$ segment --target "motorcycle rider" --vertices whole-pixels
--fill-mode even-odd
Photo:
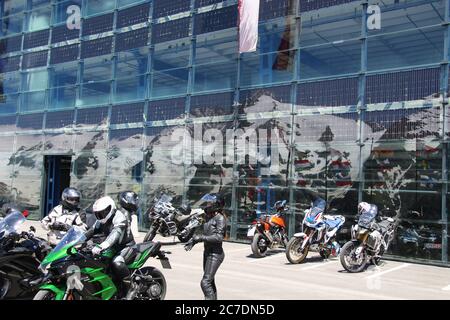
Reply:
[[[184,246],[187,251],[191,250],[194,245],[200,242],[204,242],[203,266],[204,274],[201,281],[201,287],[205,297],[205,300],[217,300],[217,290],[214,277],[218,269],[223,261],[225,256],[222,245],[223,240],[226,230],[226,221],[222,212],[224,205],[223,199],[218,194],[207,194],[201,199],[207,202],[203,208],[205,212],[206,220],[203,229],[203,233],[200,235],[196,235]]]
[[[43,228],[48,231],[48,240],[51,245],[56,245],[59,241],[73,225],[75,225],[86,229],[85,218],[84,214],[81,213],[79,206],[81,198],[81,194],[77,189],[68,187],[64,189],[61,196],[61,202],[59,206],[54,207],[50,213],[45,217],[41,221]]]
[[[114,282],[118,285],[119,297],[125,297],[129,288],[130,272],[127,266],[135,256],[135,251],[132,247],[135,243],[128,217],[128,210],[133,211],[137,211],[137,196],[130,193],[124,193],[124,197],[119,197],[122,208],[126,207],[127,212],[117,209],[115,202],[111,197],[107,196],[101,198],[96,201],[93,206],[93,211],[97,219],[93,229],[93,234],[101,234],[105,236],[105,240],[91,249],[94,256],[99,255],[105,250],[110,249],[117,253],[113,258],[111,267],[113,275]]]
[[[377,215],[378,211],[378,207],[376,205],[367,203],[368,202],[360,202],[358,205],[358,216],[362,215],[367,213],[374,216]]]

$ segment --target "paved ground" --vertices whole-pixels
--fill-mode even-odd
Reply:
[[[348,299],[352,300],[369,299],[450,299],[450,268],[437,267],[391,261],[387,261],[377,270],[356,274],[350,274],[344,271],[339,261],[335,258],[325,261],[315,253],[310,253],[305,264],[297,265],[292,265],[288,263],[283,251],[279,250],[271,252],[267,257],[258,259],[252,257],[250,245],[226,242],[224,246],[226,257],[216,277],[216,282],[220,299],[282,300],[289,299]],[[202,276],[202,245],[196,245],[190,252],[186,252],[181,244],[172,242],[173,238],[156,238],[164,243],[164,250],[173,252],[169,256],[173,268],[162,270],[168,282],[167,299],[197,300],[203,298],[199,283]],[[147,262],[161,269],[160,261],[152,259]],[[43,234],[36,222],[26,222],[38,226],[38,234]],[[144,234],[140,233],[136,240],[141,242]]]

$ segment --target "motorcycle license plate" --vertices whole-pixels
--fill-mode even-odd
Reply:
[[[160,259],[161,264],[164,269],[171,269],[171,265],[169,259],[165,258],[166,259],[162,258],[164,259]]]
[[[250,238],[254,236],[256,229],[257,228],[253,227],[249,229],[247,235],[247,237],[251,237]]]

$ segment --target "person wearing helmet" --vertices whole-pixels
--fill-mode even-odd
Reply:
[[[123,213],[127,215],[128,222],[131,227],[133,233],[137,232],[137,223],[133,224],[133,218],[132,220],[133,215],[137,215],[139,199],[138,195],[134,192],[130,191],[125,191],[118,194],[118,201],[122,210]]]
[[[114,282],[119,286],[119,297],[125,297],[129,287],[129,282],[130,272],[127,266],[135,257],[135,252],[133,247],[135,243],[130,224],[126,214],[121,210],[117,209],[115,202],[111,197],[106,196],[97,200],[93,206],[93,212],[97,220],[93,228],[94,230],[93,234],[101,234],[106,238],[103,242],[93,247],[92,252],[94,256],[99,255],[106,250],[111,249],[118,254],[113,257],[111,266]],[[128,199],[126,202],[121,203],[122,207],[124,204],[130,210],[137,209],[137,196],[135,205],[128,206],[130,197],[129,199],[127,195],[124,199]]]
[[[45,217],[41,221],[43,228],[48,231],[48,240],[51,245],[56,245],[71,227],[75,225],[86,229],[86,225],[82,214],[81,214],[79,206],[81,198],[81,194],[76,188],[65,188],[62,193],[60,204],[52,209],[52,211]]]
[[[358,205],[358,213],[359,217],[361,214],[369,214],[373,216],[376,216],[378,212],[378,208],[376,205],[367,203],[368,202],[360,202]]]
[[[201,282],[201,287],[205,297],[205,300],[217,300],[217,290],[214,278],[217,271],[223,261],[225,256],[222,245],[226,230],[226,221],[222,212],[224,205],[224,201],[217,194],[207,194],[201,199],[206,202],[203,207],[206,219],[203,229],[203,233],[200,235],[196,235],[184,246],[187,251],[191,250],[194,245],[200,242],[204,242],[203,268],[204,272]]]

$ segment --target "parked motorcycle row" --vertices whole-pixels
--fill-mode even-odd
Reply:
[[[107,250],[96,256],[91,253],[94,245],[102,241],[92,234],[92,229],[86,230],[76,225],[66,228],[65,234],[56,245],[51,245],[48,240],[37,237],[32,226],[29,231],[19,232],[20,227],[26,219],[26,215],[17,210],[9,210],[4,218],[0,219],[0,299],[70,300],[87,299],[96,299],[161,300],[165,298],[167,286],[163,272],[152,266],[144,266],[149,258],[159,259],[163,268],[171,268],[167,252],[161,249],[161,243],[152,241],[157,234],[166,237],[177,237],[182,242],[188,242],[204,222],[204,211],[200,209],[192,209],[187,204],[177,208],[172,205],[172,197],[163,195],[154,202],[146,214],[151,224],[143,242],[132,246],[136,253],[132,262],[127,265],[131,275],[131,287],[124,296],[118,294],[118,285],[111,274],[110,263],[115,254],[112,250]],[[359,216],[351,231],[352,238],[341,249],[335,237],[346,220],[342,215],[325,215],[326,202],[319,197],[305,213],[302,225],[302,232],[296,233],[288,240],[284,215],[289,211],[286,200],[277,201],[273,207],[274,213],[261,214],[249,228],[248,236],[251,240],[251,248],[255,257],[262,259],[270,249],[281,247],[285,248],[287,260],[293,264],[303,263],[311,250],[317,252],[324,258],[340,256],[340,262],[347,272],[362,272],[370,263],[377,265],[394,237],[395,223],[392,218],[379,217],[376,206],[362,203],[364,208],[358,206]]]
[[[310,209],[305,211],[302,226],[302,232],[295,233],[291,239],[287,239],[286,227],[283,214],[288,211],[285,200],[276,202],[274,206],[274,213],[261,215],[249,228],[247,235],[252,241],[251,247],[254,257],[264,257],[268,249],[272,249],[281,247],[285,248],[286,258],[291,264],[298,264],[304,262],[310,251],[318,252],[322,258],[327,259],[331,256],[340,256],[340,261],[345,270],[352,273],[364,271],[368,265],[373,264],[378,265],[383,255],[388,249],[394,237],[395,225],[394,219],[387,217],[379,217],[377,206],[364,203],[358,205],[359,216],[351,230],[351,240],[344,244],[342,250],[336,239],[336,235],[345,222],[345,217],[341,215],[325,215],[326,203],[323,199],[317,198]]]

